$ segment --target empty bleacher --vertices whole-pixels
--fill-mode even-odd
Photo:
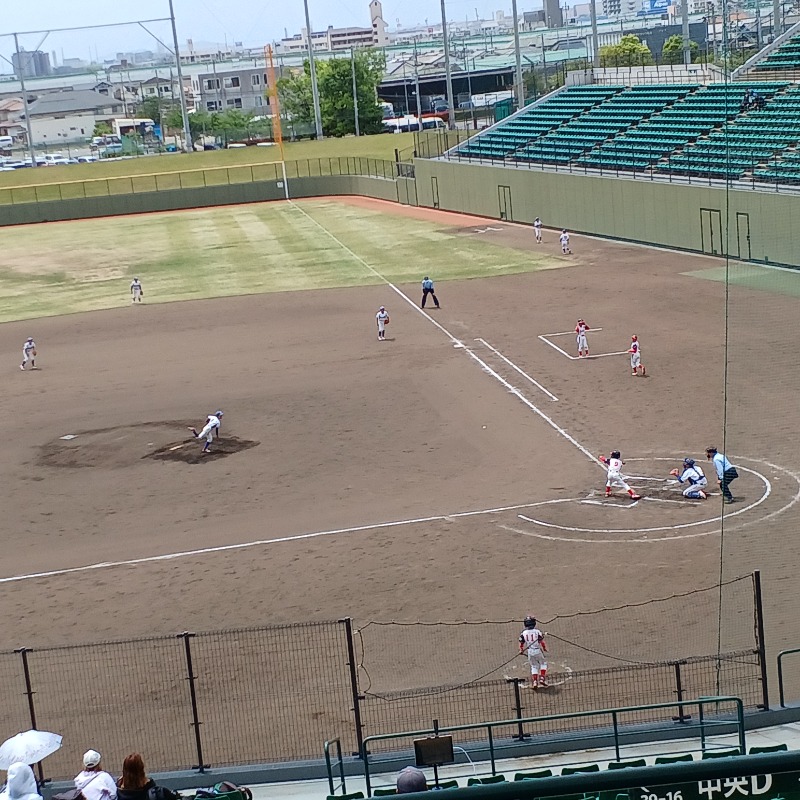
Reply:
[[[789,38],[775,49],[764,57],[750,69],[750,73],[765,73],[783,71],[793,71],[800,70],[800,34]]]

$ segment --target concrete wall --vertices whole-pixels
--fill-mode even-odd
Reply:
[[[0,206],[0,225],[11,225],[174,210],[285,199],[285,189],[277,180],[252,183],[177,189],[97,197],[81,198]],[[317,177],[289,179],[289,195],[293,198],[333,195],[359,195],[394,201],[398,200],[396,181],[363,176],[323,176]]]
[[[420,205],[528,223],[538,214],[546,226],[612,238],[722,255],[760,262],[800,267],[800,226],[793,223],[800,211],[800,195],[747,191],[666,183],[640,179],[614,179],[567,173],[485,166],[451,162],[417,160],[416,165],[416,187]],[[726,205],[729,198],[730,204],[726,224]]]

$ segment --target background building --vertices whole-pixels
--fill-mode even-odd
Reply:
[[[51,75],[52,71],[49,54],[39,50],[33,51],[20,50],[21,52],[12,54],[12,63],[15,75],[24,78],[31,78]]]
[[[196,107],[204,111],[211,112],[235,109],[252,112],[258,115],[270,114],[268,92],[269,88],[265,69],[262,67],[220,71],[215,69],[209,72],[200,73],[192,78],[192,89],[195,96]],[[280,70],[276,70],[276,78],[281,77]]]

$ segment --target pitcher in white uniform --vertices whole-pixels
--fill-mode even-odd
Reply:
[[[208,415],[206,423],[202,430],[198,433],[194,427],[188,427],[196,439],[205,439],[205,444],[202,453],[210,452],[210,448],[214,437],[214,431],[217,431],[217,438],[219,435],[219,429],[221,425],[221,419],[224,413],[222,410],[216,410],[213,414]]]
[[[527,654],[531,672],[531,686],[535,689],[548,686],[546,681],[547,665],[545,654],[547,649],[543,633],[538,629],[536,619],[531,616],[527,616],[524,621],[524,629],[519,637],[519,654]]]

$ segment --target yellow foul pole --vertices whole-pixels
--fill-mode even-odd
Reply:
[[[280,151],[281,161],[285,161],[281,124],[280,109],[276,77],[273,59],[272,48],[268,43],[265,48],[265,60],[267,67],[267,87],[266,91],[271,109],[272,113],[273,135],[274,141],[278,144]]]

